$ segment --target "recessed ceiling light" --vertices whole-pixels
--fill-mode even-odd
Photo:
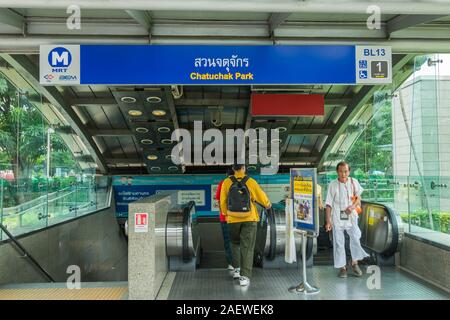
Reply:
[[[271,142],[274,143],[279,143],[279,144],[283,141],[280,139],[272,139]]]
[[[122,97],[120,100],[125,103],[135,103],[136,101],[137,100],[133,97],[125,96],[126,97]]]
[[[128,113],[130,116],[140,116],[142,115],[142,111],[138,110],[129,110]]]
[[[146,98],[147,102],[152,103],[157,103],[161,102],[161,98],[156,96],[150,96]]]
[[[168,160],[172,160],[172,156],[173,157],[170,153],[169,155],[167,155],[164,157]]]
[[[161,168],[159,167],[151,167],[151,171],[161,171]]]
[[[178,169],[179,168],[175,166],[172,166],[168,167],[168,170],[171,171],[177,171]]]
[[[147,158],[149,160],[157,160],[158,158],[158,156],[156,155],[148,155]]]
[[[162,139],[161,142],[163,144],[171,144],[174,142],[170,139]]]
[[[143,127],[138,127],[137,129],[136,127],[136,132],[141,133],[148,133],[149,130],[147,128]]]
[[[153,144],[153,141],[149,139],[143,139],[142,138],[141,143],[147,145]]]
[[[164,116],[166,115],[166,111],[157,109],[155,110],[153,110],[152,113],[154,116]]]
[[[287,131],[287,128],[285,127],[279,127],[275,129],[279,131],[279,132],[283,132]]]
[[[247,169],[251,171],[253,171],[257,169],[255,166],[248,166]]]
[[[170,132],[171,129],[167,127],[159,127],[157,130],[159,131],[157,132],[164,133]]]

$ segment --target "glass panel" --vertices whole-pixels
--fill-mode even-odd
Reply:
[[[45,124],[44,119],[40,113],[29,101],[28,96],[40,97],[36,93],[24,92],[19,89],[14,89],[4,78],[0,77],[0,93],[2,97],[0,120],[1,157],[4,169],[1,173],[4,179],[3,198],[3,210],[2,223],[14,235],[35,230],[47,226],[47,180],[43,169],[45,165]]]
[[[440,184],[436,185],[435,184],[435,188],[439,188],[441,192],[440,197],[441,205],[440,203],[441,210],[439,219],[440,221],[440,232],[442,232],[450,235],[450,176],[444,176],[440,175]]]
[[[71,219],[78,215],[85,214],[110,205],[106,202],[109,183],[108,177],[96,177],[94,165],[87,162],[78,163],[72,154],[80,154],[80,159],[89,159],[89,155],[81,153],[82,148],[77,144],[78,139],[66,130],[61,130],[64,125],[59,123],[50,125],[40,110],[50,110],[48,104],[43,102],[41,95],[29,88],[25,90],[17,89],[0,73],[0,222],[14,235],[18,235]],[[74,153],[69,149],[66,142],[75,148]],[[6,235],[0,231],[0,239],[5,239]]]
[[[54,178],[51,181],[53,188],[52,192],[49,195],[49,215],[50,213],[49,221],[49,225],[55,224],[75,217],[76,212],[73,207],[73,201],[74,195],[76,191],[75,182],[76,184],[76,178],[72,176],[67,177],[62,179]]]
[[[411,95],[411,89],[407,88],[400,90],[400,107],[410,112],[410,120],[406,119],[407,131],[409,146],[409,156],[410,196],[409,201],[411,232],[416,233],[427,232],[423,228],[431,231],[436,230],[436,223],[440,223],[433,218],[440,213],[440,188],[431,188],[431,180],[439,181],[439,149],[437,109],[438,105],[438,78],[436,64],[432,62],[437,57],[431,56],[420,56],[415,58],[415,70],[412,81],[412,99]]]
[[[359,180],[365,190],[362,196],[363,200],[380,202],[393,208],[401,215],[403,222],[407,224],[406,231],[434,240],[450,244],[449,230],[450,210],[450,139],[450,81],[450,55],[437,54],[415,57],[413,73],[394,94],[387,90],[375,92],[372,103],[364,106],[358,112],[356,118],[352,120],[325,161],[326,169],[319,176],[319,182],[322,186],[324,195],[330,180],[336,178],[335,166],[339,161],[346,160],[352,168],[351,175]]]
[[[92,176],[89,174],[83,174],[79,176],[78,188],[77,207],[77,215],[81,215],[96,210],[96,205],[94,201],[95,200],[94,193],[94,185],[92,180]]]
[[[110,186],[111,182],[111,178],[106,176],[97,176],[95,182],[96,180],[96,192],[98,209],[107,207],[109,206],[108,199],[109,201],[108,187]]]
[[[47,182],[45,178],[43,179],[16,179],[8,191],[17,205],[3,209],[3,224],[13,235],[17,235],[45,227],[47,224],[47,204],[46,200],[47,196]]]

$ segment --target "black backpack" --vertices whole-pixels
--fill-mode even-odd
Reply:
[[[250,177],[246,176],[242,180],[237,180],[235,176],[230,176],[232,184],[229,190],[227,202],[227,207],[229,211],[236,212],[240,212],[247,213],[251,211],[251,204],[250,193],[248,187],[247,188],[246,183]]]

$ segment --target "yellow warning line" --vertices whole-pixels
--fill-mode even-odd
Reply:
[[[8,289],[0,289],[0,300],[118,300],[122,299],[124,295],[127,291],[127,287],[113,287],[109,288],[84,288],[78,289],[56,288]]]

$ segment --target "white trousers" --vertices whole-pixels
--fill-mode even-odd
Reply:
[[[333,246],[334,268],[343,268],[346,264],[345,238],[344,229],[348,233],[350,240],[350,246],[351,256],[353,261],[361,260],[369,256],[363,249],[360,243],[361,232],[358,226],[354,224],[350,227],[343,227],[337,224],[333,224]]]

